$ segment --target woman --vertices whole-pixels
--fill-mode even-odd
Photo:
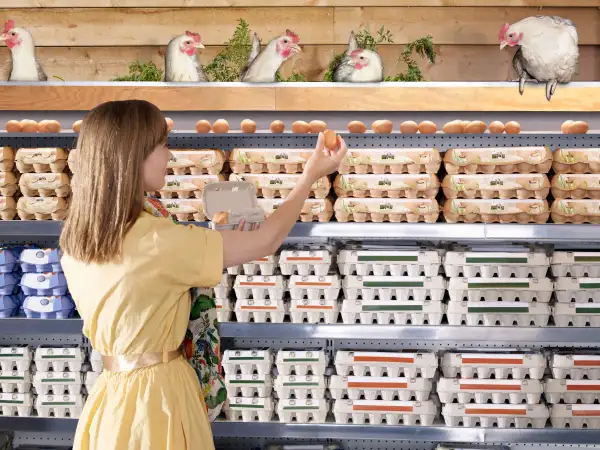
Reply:
[[[84,332],[95,349],[103,355],[105,370],[98,379],[86,403],[78,424],[74,446],[76,450],[136,449],[153,450],[214,449],[212,435],[197,375],[179,351],[185,333],[190,311],[190,287],[212,287],[218,283],[224,268],[239,265],[273,253],[278,249],[296,221],[313,182],[337,170],[346,150],[343,140],[339,140],[339,152],[330,152],[324,149],[322,135],[297,185],[279,209],[256,231],[212,231],[200,227],[176,225],[172,221],[149,214],[144,192],[163,188],[170,153],[166,145],[168,132],[164,117],[154,105],[144,101],[123,101],[102,104],[90,112],[84,120],[79,137],[71,207],[60,240],[64,255],[62,262],[72,295],[84,323]]]

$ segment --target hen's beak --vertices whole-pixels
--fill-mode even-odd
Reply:
[[[203,49],[206,47],[201,43],[198,43],[194,44],[194,46],[196,49]]]
[[[292,53],[298,53],[302,52],[302,50],[300,46],[296,44],[290,44],[290,48],[292,51]]]
[[[500,50],[503,50],[508,44],[509,43],[505,40],[503,40],[502,42],[501,40],[500,46]]]

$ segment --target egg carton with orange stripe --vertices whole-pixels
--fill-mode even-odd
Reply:
[[[497,278],[450,278],[448,282],[448,291],[451,302],[462,302],[466,300],[470,302],[479,302],[483,300],[486,302],[494,302],[498,301],[507,302],[548,303],[551,298],[553,290],[553,282],[548,278]]]
[[[323,276],[327,275],[332,263],[332,258],[331,253],[327,250],[322,249],[320,250],[283,250],[279,257],[279,264],[282,275],[293,275],[297,274],[303,276],[307,276],[313,274],[319,276]]]
[[[229,296],[233,289],[233,277],[226,273],[223,273],[219,282],[213,289],[214,294],[216,298],[221,299],[225,299],[229,298]]]
[[[11,147],[5,146],[0,146],[0,171],[8,173],[12,171],[14,167],[15,155],[15,149]]]
[[[413,426],[417,425],[428,426],[432,426],[438,412],[436,406],[432,400],[422,401],[408,401],[394,400],[390,401],[382,400],[335,400],[332,410],[337,423],[344,424],[351,422],[353,424],[363,424],[378,425],[384,423],[388,425],[402,425]]]
[[[389,377],[381,377],[369,376],[365,377],[332,375],[330,379],[329,388],[332,398],[339,400],[343,400],[347,398],[354,400],[359,400],[363,398],[367,400],[376,400],[379,398],[386,401],[400,400],[401,401],[425,401],[429,399],[432,388],[432,380],[423,378]]]
[[[437,354],[433,352],[368,352],[337,350],[335,357],[335,366],[337,374],[341,376],[348,376],[350,375],[362,377],[367,376],[381,377],[385,375],[389,377],[428,378],[434,378],[438,365],[438,361]]]
[[[313,153],[313,149],[292,149],[288,148],[284,149],[268,148],[246,148],[242,149],[233,149],[229,155],[229,161],[232,171],[237,174],[242,173],[260,174],[263,173],[276,174],[280,173],[293,174],[302,173],[305,164]]]
[[[444,269],[447,277],[466,277],[471,278],[475,277],[490,278],[494,277],[505,278],[515,277],[520,278],[532,277],[537,278],[542,278],[546,276],[550,263],[550,259],[544,252],[538,251],[508,252],[504,251],[448,251],[445,256]]]
[[[352,300],[346,299],[342,302],[341,311],[342,319],[345,324],[353,324],[357,323],[366,324],[375,324],[386,325],[390,324],[401,325],[440,325],[446,310],[446,305],[439,301],[431,301],[427,300],[423,301],[415,300],[404,301],[398,300]]]
[[[276,405],[276,402],[270,397],[263,398],[257,397],[229,397],[223,407],[227,420],[232,421],[257,422],[267,422],[272,420]]]
[[[171,157],[167,165],[168,173],[176,175],[185,175],[189,174],[194,175],[206,174],[215,175],[219,174],[222,170],[226,159],[224,152],[217,149],[188,149],[184,150],[171,150]]]
[[[506,379],[510,377],[517,379],[524,379],[528,378],[537,380],[541,380],[543,376],[547,365],[545,356],[540,353],[514,353],[510,352],[502,353],[468,353],[448,352],[443,355],[441,362],[441,367],[445,378],[475,378],[488,379],[492,378],[501,379]]]
[[[238,298],[235,304],[235,309],[236,317],[238,322],[252,322],[263,323],[267,322],[278,323],[282,323],[288,312],[288,307],[284,301],[285,300],[257,299],[240,299]]]
[[[584,428],[595,429],[600,429],[600,404],[578,404],[574,405],[566,404],[552,404],[550,411],[550,421],[553,428],[565,428],[580,429]]]
[[[543,404],[525,405],[510,405],[480,404],[476,403],[464,404],[447,403],[442,406],[442,413],[446,426],[452,427],[515,428],[544,428],[549,416],[549,411],[547,406]]]
[[[447,307],[446,314],[449,324],[455,326],[467,325],[470,326],[510,326],[533,327],[542,327],[547,326],[551,313],[551,307],[547,304],[535,302],[487,301],[483,302],[479,301],[468,302],[450,301]]]
[[[308,198],[305,201],[300,213],[298,220],[302,222],[311,222],[315,221],[322,222],[329,222],[333,216],[333,204],[332,200],[328,198],[322,199],[312,199]],[[257,199],[258,204],[263,210],[266,217],[267,217],[274,213],[285,200],[283,199]]]
[[[593,404],[600,401],[600,380],[583,380],[555,379],[549,378],[544,381],[544,394],[547,402],[553,404],[565,403],[568,404]]]
[[[21,220],[63,220],[66,218],[68,207],[68,203],[66,199],[61,197],[20,197],[17,203],[17,214]]]
[[[552,178],[551,185],[551,190],[554,198],[573,199],[600,199],[600,174],[557,174]]]
[[[340,279],[338,275],[324,275],[326,276],[310,275],[305,276],[299,275],[292,275],[288,282],[288,287],[292,300],[302,300],[306,299],[313,300],[318,300],[322,299],[330,301],[336,300],[339,296],[341,285]]]
[[[275,255],[271,255],[259,259],[239,266],[229,267],[226,271],[231,275],[266,275],[271,276],[275,274],[275,270],[278,262],[278,257]]]
[[[563,224],[567,223],[580,224],[585,223],[600,224],[600,200],[571,200],[558,198],[553,201],[550,209],[552,221],[558,224]]]
[[[68,197],[71,192],[71,188],[69,175],[65,173],[25,173],[27,174],[22,174],[19,180],[19,186],[21,193],[25,196],[34,197],[38,196],[43,197]]]
[[[261,300],[265,299],[276,300],[282,300],[284,293],[287,289],[287,282],[282,275],[267,276],[261,275],[238,275],[235,280],[234,287],[235,294],[238,299],[250,299]]]
[[[217,320],[220,322],[228,322],[231,320],[232,310],[231,304],[231,300],[227,298],[223,299],[215,298],[215,302],[217,310]]]
[[[277,409],[277,413],[281,422],[289,423],[293,422],[300,423],[325,423],[330,406],[329,401],[323,398],[301,399],[291,399],[287,398],[278,400]]]
[[[443,300],[446,289],[446,281],[442,276],[424,277],[380,276],[347,276],[342,281],[342,286],[345,300],[355,300],[359,299],[371,301],[376,300],[388,301],[392,300],[403,301],[423,301],[427,300],[438,301]]]
[[[292,375],[280,375],[275,379],[274,388],[279,399],[287,399],[291,398],[302,399],[312,398],[313,399],[320,399],[324,398],[327,385],[324,375],[317,376],[309,375],[302,376]]]
[[[425,173],[432,174],[437,174],[441,165],[442,160],[439,152],[437,148],[408,148],[386,149],[369,148],[365,149],[350,149],[341,164],[339,170],[339,174],[366,174],[370,173],[379,174],[391,173],[392,174],[402,174],[406,173],[413,174]]]
[[[335,192],[338,197],[347,197],[364,198],[368,197],[377,198],[408,198],[412,199],[423,198],[436,198],[440,184],[436,174],[340,174],[335,178],[334,187]]]
[[[600,303],[557,303],[553,308],[553,315],[556,326],[563,327],[600,327]]]
[[[28,371],[30,368],[33,355],[32,349],[28,346],[0,346],[0,369],[4,372],[10,372],[14,370],[21,372]]]
[[[225,177],[222,175],[167,175],[165,178],[165,184],[160,190],[152,193],[160,198],[169,199],[177,198],[182,199],[187,199],[192,198],[201,199],[204,188],[207,184],[225,181]]]
[[[551,266],[552,274],[557,277],[585,277],[600,278],[600,252],[572,251],[554,251],[551,260]]]
[[[548,173],[552,165],[552,152],[548,146],[532,146],[530,147],[509,147],[487,148],[471,148],[449,149],[444,153],[444,165],[449,175],[464,174],[474,174],[478,173],[489,174],[501,173],[506,174],[519,173],[523,174],[536,173]]]
[[[491,199],[497,198],[504,199],[545,199],[548,195],[550,191],[550,182],[546,174],[501,174],[497,175],[475,174],[460,174],[458,175],[448,175],[443,179],[442,186],[445,197],[449,199],[463,198],[476,199],[474,198]]]
[[[415,223],[419,222],[434,223],[437,221],[440,211],[439,205],[435,199],[396,199],[374,198],[349,198],[341,197],[336,200],[334,207],[336,219],[340,222],[374,222],[378,223],[385,222],[404,222]]]
[[[40,417],[73,418],[79,418],[83,409],[84,401],[83,395],[78,394],[66,395],[38,395],[35,401],[35,407]]]
[[[539,224],[546,223],[550,217],[550,209],[547,201],[534,199],[523,200],[503,199],[494,200],[484,199],[452,199],[445,202],[443,208],[443,213],[445,221],[449,223],[474,223],[478,222],[487,223],[535,223]]]
[[[261,377],[257,374],[238,374],[232,375],[228,374],[225,378],[225,383],[228,397],[244,397],[249,398],[254,397],[258,397],[262,398],[271,397],[273,390],[273,380],[270,374]]]
[[[171,215],[176,217],[180,221],[195,221],[199,222],[207,220],[204,210],[202,200],[193,198],[191,199],[164,199],[159,199],[163,205]]]
[[[564,379],[569,378],[574,380],[591,379],[600,379],[600,354],[594,353],[567,354],[565,353],[554,353],[550,359],[550,366],[552,370],[553,377],[557,379]]]
[[[301,174],[267,174],[259,173],[255,174],[241,173],[234,173],[229,176],[229,181],[247,181],[253,183],[256,187],[258,197],[263,197],[268,199],[279,198],[285,198],[289,195],[300,179]],[[322,177],[313,184],[310,191],[309,196],[321,199],[326,198],[330,192],[331,188],[331,183],[327,177]]]
[[[553,153],[553,169],[558,174],[575,174],[600,173],[600,148],[580,148],[570,149],[556,149]]]
[[[323,376],[329,363],[329,357],[325,351],[316,349],[303,351],[295,350],[279,350],[276,357],[276,364],[279,375],[292,375],[303,376],[308,375],[319,376]]]
[[[17,150],[15,157],[15,161],[17,169],[20,173],[46,173],[50,172],[55,173],[59,173],[63,172],[67,165],[68,151],[63,148],[22,148]]]
[[[0,393],[0,416],[13,416],[26,417],[31,416],[33,411],[34,397],[32,393]]]
[[[381,277],[385,275],[418,277],[422,275],[433,277],[438,275],[442,260],[442,255],[436,250],[387,250],[353,249],[343,249],[337,255],[338,266],[341,274],[346,276],[351,275],[367,276],[372,275]]]
[[[223,354],[222,361],[222,365],[226,375],[235,375],[239,373],[246,375],[258,374],[261,378],[271,373],[273,362],[273,355],[269,349],[263,350],[250,350],[228,349]]]
[[[11,197],[16,194],[19,188],[18,181],[16,175],[12,172],[0,172],[0,195],[6,197]]]
[[[464,379],[442,378],[438,380],[436,390],[442,403],[453,403],[455,402],[463,404],[472,403],[515,404],[536,404],[540,403],[541,395],[543,391],[542,384],[539,380],[527,379],[511,380],[493,379]]]
[[[579,278],[559,277],[554,280],[554,292],[558,303],[600,303],[600,278],[589,278],[583,277]]]
[[[319,323],[332,324],[336,324],[339,314],[340,307],[337,299],[292,299],[290,305],[289,313],[291,318],[292,323],[308,323],[315,324]]]

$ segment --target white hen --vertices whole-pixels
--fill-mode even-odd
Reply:
[[[4,31],[0,36],[0,42],[4,41],[11,51],[11,65],[9,71],[8,81],[47,81],[47,76],[36,58],[34,41],[30,32],[23,28],[15,27],[14,21],[10,20],[5,23]]]
[[[197,49],[203,49],[204,45],[201,42],[201,38],[199,34],[188,31],[183,35],[173,38],[168,44],[165,56],[165,81],[170,82],[206,82],[208,79],[203,70],[197,53]]]

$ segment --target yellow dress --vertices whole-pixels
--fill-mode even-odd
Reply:
[[[111,356],[176,350],[182,342],[186,331],[191,307],[190,287],[212,287],[219,282],[222,271],[223,252],[220,234],[200,227],[176,225],[169,219],[155,217],[144,212],[128,233],[124,241],[122,264],[86,265],[66,255],[61,260],[71,293],[84,323],[83,330],[94,348],[102,354]],[[170,362],[135,370],[128,373],[105,372],[99,377],[88,398],[78,423],[74,446],[74,450],[168,450],[215,449],[198,379],[194,370],[182,356]]]

